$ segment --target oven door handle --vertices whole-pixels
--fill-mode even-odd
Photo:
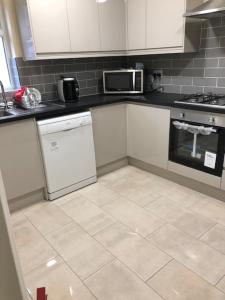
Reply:
[[[212,127],[198,126],[189,124],[184,122],[174,121],[173,120],[173,125],[179,130],[185,130],[190,132],[194,134],[210,135],[212,133],[216,133],[217,131],[218,130]]]

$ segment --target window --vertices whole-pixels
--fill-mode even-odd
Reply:
[[[0,80],[3,82],[5,89],[9,89],[11,86],[11,82],[9,72],[6,56],[5,48],[4,45],[4,41],[2,36],[0,36]]]
[[[8,90],[12,88],[12,83],[10,71],[9,56],[10,58],[9,52],[10,54],[9,49],[7,45],[7,41],[6,30],[4,25],[4,21],[3,10],[1,6],[1,0],[0,2],[0,79],[3,83],[6,90]]]

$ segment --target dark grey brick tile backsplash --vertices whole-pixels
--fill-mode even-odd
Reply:
[[[29,61],[25,61],[21,58],[16,59],[20,81],[20,85],[31,85],[37,88],[42,92],[43,100],[53,100],[58,98],[57,93],[56,84],[61,75],[77,77],[80,87],[81,96],[102,93],[102,71],[108,69],[114,69],[126,67],[134,67],[136,62],[142,62],[145,68],[146,88],[150,87],[150,75],[157,69],[163,71],[162,83],[165,92],[174,93],[184,93],[207,92],[225,93],[225,17],[220,17],[203,22],[201,33],[201,47],[199,52],[195,53],[175,54],[153,55],[133,56],[85,58],[69,59]]]
[[[126,57],[121,56],[117,57],[107,57],[89,58],[67,59],[47,60],[29,61],[25,61],[21,58],[16,59],[21,86],[32,86],[40,90],[42,94],[43,101],[58,100],[57,89],[57,81],[62,75],[65,76],[76,77],[78,80],[80,88],[80,95],[82,96],[96,94],[102,92],[102,71],[108,69],[126,68],[127,64],[127,60]]]

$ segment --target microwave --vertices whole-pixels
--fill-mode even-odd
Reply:
[[[103,85],[104,93],[107,94],[139,94],[143,93],[143,70],[127,69],[120,69],[122,70],[103,71]]]

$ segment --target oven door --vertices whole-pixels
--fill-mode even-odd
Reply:
[[[215,126],[211,127],[207,125],[203,125],[198,123],[188,122],[183,122],[179,120],[171,119],[170,130],[170,136],[169,159],[174,162],[211,174],[217,176],[221,177],[222,175],[224,157],[225,135],[225,129]]]

